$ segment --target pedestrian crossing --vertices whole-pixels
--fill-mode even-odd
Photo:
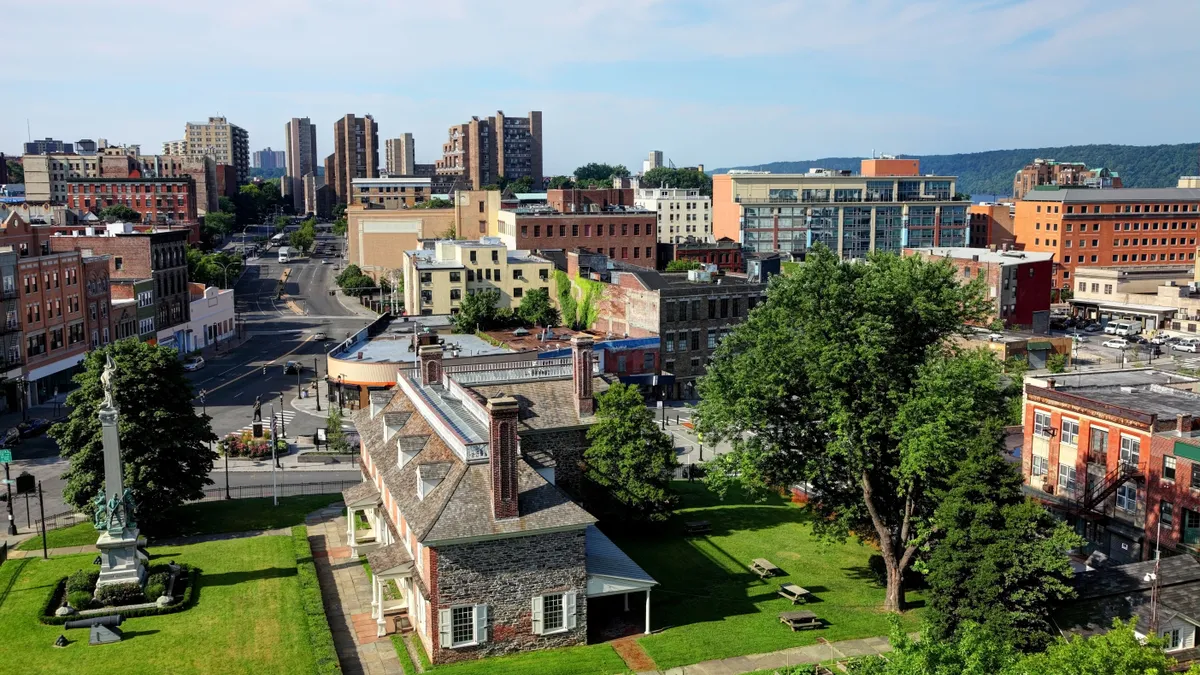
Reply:
[[[269,432],[273,420],[277,427],[281,422],[284,428],[290,425],[297,414],[295,411],[287,410],[281,412],[277,412],[273,415],[264,415],[262,419],[264,434]],[[234,432],[236,434],[253,430],[253,421]]]

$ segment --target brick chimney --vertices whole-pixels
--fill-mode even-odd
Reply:
[[[594,413],[594,406],[592,372],[592,351],[593,341],[591,337],[586,335],[578,335],[573,337],[571,341],[572,351],[572,370],[574,385],[574,392],[575,406],[579,417],[591,417]]]
[[[517,475],[518,435],[517,430],[519,405],[515,398],[508,396],[498,396],[487,401],[487,408],[489,416],[489,435],[490,451],[489,462],[491,470],[493,507],[495,520],[519,517]]]
[[[1046,388],[1052,390],[1056,389],[1056,382],[1055,378],[1046,378]]]
[[[1180,435],[1190,435],[1193,427],[1193,419],[1191,415],[1181,413],[1177,415],[1177,430]]]
[[[426,386],[434,384],[440,384],[442,379],[442,363],[443,351],[441,346],[437,344],[418,346],[418,359],[422,384]]]

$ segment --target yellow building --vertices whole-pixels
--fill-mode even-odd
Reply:
[[[410,315],[431,315],[456,314],[466,294],[493,289],[500,291],[497,308],[517,308],[526,291],[533,289],[550,290],[552,263],[525,250],[508,250],[500,240],[492,237],[485,237],[478,241],[439,240],[433,249],[406,250],[403,263],[404,297],[406,312]]]

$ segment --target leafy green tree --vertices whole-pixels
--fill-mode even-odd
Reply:
[[[227,196],[220,196],[218,199],[218,210],[224,213],[235,214],[236,212],[236,207],[233,199]]]
[[[1056,374],[1065,372],[1066,368],[1066,355],[1058,353],[1053,353],[1048,356],[1046,362],[1047,369],[1052,373]]]
[[[891,617],[891,650],[885,658],[869,657],[860,662],[850,671],[856,675],[1001,675],[1018,662],[1020,654],[1002,638],[998,639],[983,627],[976,624],[966,624],[956,639],[937,639],[925,634],[920,641],[914,640],[904,632],[897,617]]]
[[[1118,620],[1108,632],[1088,638],[1058,639],[1043,652],[1025,657],[1005,675],[1156,675],[1171,672],[1176,661],[1164,652],[1161,640],[1152,637],[1143,642],[1134,635],[1135,622],[1123,623]],[[1188,671],[1189,675],[1200,675],[1200,666],[1194,666]]]
[[[344,217],[347,208],[347,204],[343,203],[338,203],[333,206],[331,210],[331,215],[335,220]]]
[[[333,234],[339,236],[346,236],[348,225],[347,219],[343,216],[334,221],[331,228]]]
[[[657,167],[646,172],[642,177],[640,183],[641,187],[665,187],[689,189],[699,189],[703,195],[711,195],[712,185],[712,177],[701,171],[663,167]]]
[[[549,183],[549,189],[569,189],[573,187],[573,183],[571,177],[567,176],[553,176]]]
[[[64,500],[79,511],[90,512],[90,501],[101,491],[104,478],[101,426],[97,414],[104,395],[100,379],[107,354],[112,356],[117,368],[113,383],[115,402],[120,411],[118,430],[125,475],[124,484],[133,491],[139,524],[152,525],[159,523],[169,508],[201,498],[216,456],[208,444],[217,440],[210,427],[210,417],[201,415],[193,405],[194,392],[175,350],[133,340],[123,340],[90,352],[83,363],[84,370],[73,379],[80,386],[67,397],[68,419],[52,426],[49,432],[70,464],[65,473]]]
[[[630,174],[629,170],[623,165],[612,165],[592,162],[577,168],[574,172],[574,176],[577,181],[599,181],[605,183],[611,183],[612,177],[628,177]]]
[[[142,216],[139,212],[132,208],[123,204],[116,204],[102,208],[99,213],[99,217],[106,222],[115,222],[138,223],[142,222]]]
[[[528,193],[534,191],[531,178],[527,177],[522,177],[507,183],[509,184],[505,187],[515,193]]]
[[[487,330],[496,322],[497,312],[496,306],[500,299],[500,292],[496,289],[489,289],[467,294],[461,301],[458,314],[453,317],[453,330],[457,333],[473,333],[479,330]]]
[[[376,281],[369,276],[362,274],[353,277],[349,277],[339,284],[341,289],[348,295],[355,297],[361,296],[370,290],[377,288]]]
[[[274,228],[277,232],[283,231],[287,226],[291,224],[291,217],[280,215],[275,218],[273,222]]]
[[[204,228],[212,232],[223,236],[229,234],[234,230],[235,218],[232,214],[221,211],[212,212],[206,213],[204,217]]]
[[[1039,504],[1025,498],[1021,491],[1022,477],[1001,455],[1002,429],[998,424],[994,433],[981,435],[975,447],[964,448],[963,459],[949,480],[950,488],[932,517],[933,532],[927,543],[930,553],[922,566],[930,591],[930,606],[925,616],[930,635],[942,638],[954,635],[965,622],[981,625],[993,636],[1003,636],[1014,645],[1025,650],[1044,647],[1051,637],[1050,613],[1060,602],[1075,596],[1071,583],[1074,574],[1065,552],[1083,545],[1083,540]]]
[[[919,550],[939,493],[959,458],[960,449],[1003,417],[1006,399],[997,361],[985,352],[956,353],[952,340],[968,321],[981,319],[988,309],[981,281],[962,286],[950,264],[888,254],[871,255],[868,264],[845,262],[823,246],[815,246],[797,272],[773,280],[767,300],[720,343],[699,388],[702,399],[696,419],[706,439],[731,441],[733,451],[711,462],[708,481],[719,490],[736,480],[757,491],[807,480],[821,497],[809,506],[815,510],[814,531],[841,540],[851,533],[874,542],[883,558],[887,582],[885,610],[900,611],[904,600],[903,576]]]
[[[522,298],[516,314],[527,323],[548,327],[557,325],[559,320],[558,311],[551,304],[548,290],[536,288],[527,290]]]
[[[335,278],[335,282],[340,286],[343,284],[349,279],[363,275],[362,270],[355,264],[351,263],[344,268]]]
[[[587,479],[604,490],[605,495],[623,516],[641,521],[661,521],[666,519],[678,500],[670,489],[671,474],[677,465],[672,439],[660,430],[637,387],[616,383],[597,396],[597,422],[586,432],[590,446],[584,452]]]
[[[24,177],[23,166],[18,160],[12,159],[6,160],[8,172],[8,178],[11,183],[16,184],[24,184]]]
[[[227,287],[227,281],[236,279],[244,267],[244,262],[241,256],[222,253],[206,253],[194,248],[187,248],[186,257],[189,269],[188,276],[189,280],[209,286]]]
[[[451,208],[455,205],[452,200],[445,199],[437,197],[434,197],[418,203],[412,208],[423,209],[432,209]]]
[[[328,418],[326,437],[329,451],[341,454],[347,454],[353,452],[342,427],[343,423],[343,416],[340,409],[336,407],[331,407]]]
[[[667,263],[665,271],[668,272],[684,272],[695,269],[699,269],[703,266],[700,262],[691,260],[673,260]]]
[[[310,250],[315,242],[315,220],[310,218],[304,221],[301,225],[299,229],[291,233],[289,240],[290,245],[300,250],[302,254]]]

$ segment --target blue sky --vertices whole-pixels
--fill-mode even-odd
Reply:
[[[309,116],[318,126],[318,155],[331,153],[333,120],[347,113],[374,114],[382,139],[412,131],[420,163],[436,160],[449,125],[502,110],[511,115],[543,110],[546,172],[563,174],[588,161],[622,162],[636,171],[649,149],[660,149],[678,165],[722,166],[878,152],[922,154],[1084,143],[1158,144],[1199,141],[1200,3],[1193,0],[968,0],[792,2],[627,0],[477,2],[470,0],[249,0],[188,3],[153,0],[41,0],[6,8],[7,95],[0,109],[0,151],[16,152],[30,130],[34,138],[106,138],[113,143],[141,143],[144,152],[158,152],[163,141],[182,137],[184,122],[221,114],[249,130],[252,150],[284,147],[283,124],[292,116]]]

